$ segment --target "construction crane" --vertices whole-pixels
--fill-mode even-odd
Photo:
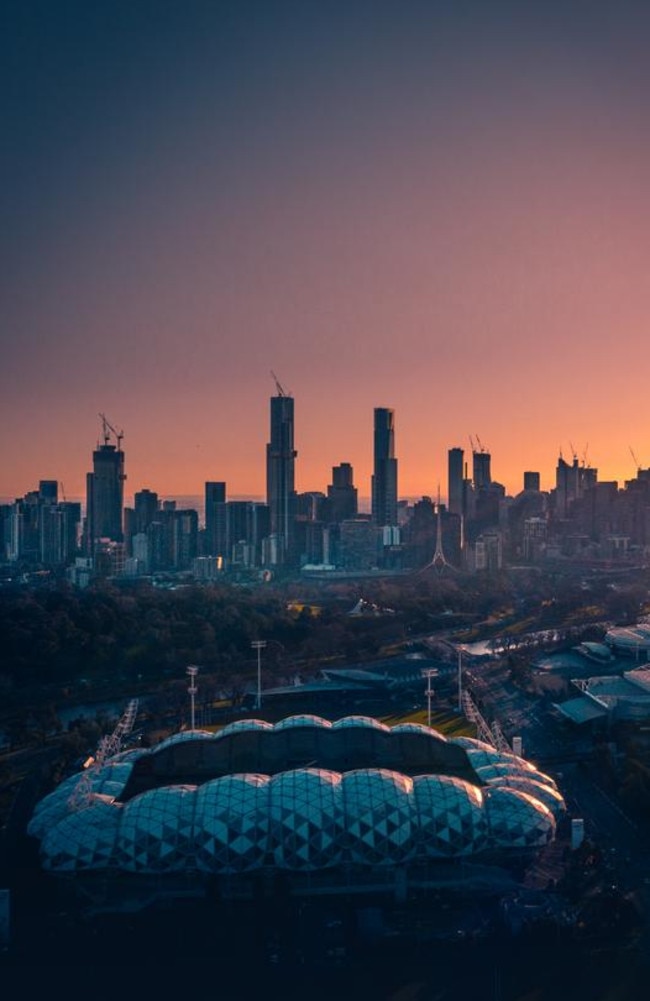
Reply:
[[[482,443],[477,433],[476,438],[476,440],[478,444],[480,453],[484,453],[486,452],[486,448],[485,447]]]
[[[116,440],[118,452],[120,451],[122,438],[124,437],[124,432],[116,430],[110,423],[104,414],[100,413],[99,416],[102,421],[103,427],[103,431],[104,445],[108,445],[110,438],[111,431]]]
[[[635,454],[631,446],[629,446],[629,449],[632,457],[635,464],[637,475],[637,477],[641,469],[641,467]]]
[[[133,699],[128,704],[126,709],[118,721],[112,733],[101,738],[95,755],[86,760],[81,778],[75,785],[68,801],[71,807],[77,808],[87,803],[92,792],[94,776],[104,764],[121,750],[124,739],[132,729],[136,719],[139,703],[138,699]]]
[[[271,369],[271,375],[275,382],[278,396],[283,397],[290,396],[292,393],[285,391],[274,372]]]

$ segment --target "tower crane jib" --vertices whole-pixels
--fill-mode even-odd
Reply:
[[[271,369],[271,375],[274,380],[276,385],[277,395],[281,397],[291,396],[291,393],[285,390],[277,377]]]
[[[116,440],[118,452],[121,448],[121,442],[124,436],[123,430],[116,430],[108,420],[104,414],[100,412],[99,416],[102,421],[104,444],[108,445],[111,433],[113,434]]]

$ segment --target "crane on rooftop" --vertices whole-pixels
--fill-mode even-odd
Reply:
[[[279,381],[272,369],[271,374],[275,382],[278,396],[282,397],[291,396],[290,392],[285,391],[285,390]]]
[[[637,475],[637,477],[639,473],[641,469],[641,468],[640,464],[631,446],[629,446],[629,449],[632,457],[635,464]]]
[[[102,419],[104,444],[108,445],[111,433],[115,436],[118,451],[120,450],[122,438],[124,437],[124,432],[115,429],[108,420],[104,414],[100,413],[99,416]]]

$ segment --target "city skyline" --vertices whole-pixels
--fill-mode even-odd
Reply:
[[[104,412],[125,434],[129,495],[148,487],[166,496],[202,495],[205,481],[225,481],[236,496],[264,497],[268,399],[274,370],[295,399],[296,490],[326,489],[334,465],[350,462],[361,499],[371,494],[373,410],[379,406],[396,412],[400,497],[446,494],[447,451],[478,435],[492,456],[491,475],[513,495],[521,489],[524,470],[540,471],[542,489],[552,489],[558,454],[583,460],[620,485],[650,464],[643,416],[650,308],[647,209],[650,10],[641,3],[506,3],[345,2],[181,3],[50,4],[37,1],[6,11],[0,65],[6,126],[0,195],[4,241],[0,302],[2,423],[0,497],[21,497],[43,478],[57,478],[70,498],[84,497],[88,457],[101,437],[96,414]]]
[[[464,469],[469,481],[483,486],[482,470],[493,465],[495,457],[478,436],[468,435],[466,445],[458,441],[447,449],[437,465],[440,474],[426,491],[412,493],[401,489],[401,462],[400,467],[400,485],[396,493],[399,500],[416,500],[423,497],[440,498],[445,505],[449,504],[448,488],[450,481],[450,453],[458,455],[457,464],[462,462],[455,474]],[[127,436],[122,429],[111,428],[112,437],[107,437],[105,414],[98,414],[99,424],[103,430],[89,450],[92,459],[86,458],[86,467],[93,465],[94,457],[106,449],[121,452],[123,468],[126,459],[126,473],[122,479],[138,484],[129,489],[123,488],[124,502],[132,502],[135,494],[141,491],[154,490],[163,498],[199,499],[204,497],[206,486],[215,482],[205,477],[192,489],[165,490],[156,482],[144,482],[137,470],[132,468]],[[547,492],[555,489],[558,459],[562,459],[568,464],[576,463],[597,473],[600,481],[615,480],[621,489],[627,481],[634,479],[639,469],[650,468],[639,461],[633,449],[628,445],[629,462],[634,464],[634,469],[619,479],[605,476],[600,468],[591,462],[588,445],[579,453],[570,442],[568,450],[559,449],[546,476],[542,476],[538,489]],[[370,512],[372,505],[372,475],[377,429],[374,424],[369,430],[369,439],[366,445],[370,457],[358,463],[341,460],[351,467],[358,492],[361,511]],[[78,477],[73,477],[72,481],[84,484],[78,492],[69,489],[62,477],[38,473],[22,492],[0,493],[0,503],[10,503],[34,489],[42,481],[55,481],[59,486],[62,498],[85,502],[88,489],[88,476],[92,474],[87,469]],[[238,484],[225,477],[219,482],[226,488],[229,499],[265,501],[269,500],[268,467],[270,445],[267,441],[265,455],[261,457],[260,492],[241,490]],[[326,492],[337,462],[330,463],[323,482],[300,484],[300,465],[294,450],[293,460],[297,493],[315,491]],[[511,487],[496,475],[487,474],[491,480],[504,486],[508,496],[515,496],[523,490],[525,477],[540,473],[523,466],[516,473]],[[377,414],[391,414],[391,448],[397,461],[401,458],[401,436],[398,431],[400,446],[394,447],[395,424],[399,427],[399,416],[392,408],[378,407],[373,409],[372,419],[377,420]],[[272,425],[274,408],[291,406],[291,440],[293,436],[293,397],[283,391],[279,395],[269,395]],[[367,467],[367,484],[357,475],[357,467]],[[496,456],[497,468],[500,459]],[[117,430],[119,442],[115,436]]]

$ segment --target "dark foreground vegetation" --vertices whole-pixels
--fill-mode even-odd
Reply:
[[[247,588],[222,585],[160,589],[147,584],[99,584],[82,591],[61,583],[39,588],[5,588],[0,591],[0,705],[5,709],[76,696],[96,698],[150,686],[167,678],[181,678],[187,664],[197,664],[223,688],[232,687],[239,674],[251,674],[255,668],[251,641],[262,638],[267,642],[264,654],[265,684],[281,683],[297,669],[314,672],[324,662],[347,663],[375,658],[423,635],[453,630],[465,638],[514,638],[534,630],[557,629],[574,639],[576,630],[598,633],[601,620],[634,621],[644,608],[648,582],[638,579],[613,589],[605,580],[586,583],[571,575],[505,571],[498,575],[451,576],[423,575],[406,578],[323,585],[313,582]],[[365,603],[362,615],[349,615],[361,597]]]

